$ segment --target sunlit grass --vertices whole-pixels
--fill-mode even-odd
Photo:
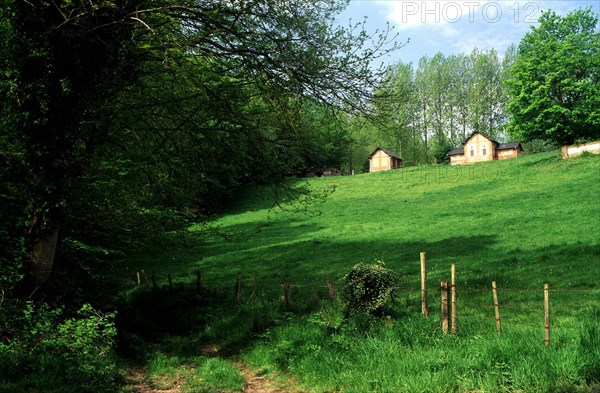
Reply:
[[[200,227],[191,229],[190,236],[198,236],[198,243],[189,247],[131,260],[131,268],[155,272],[163,286],[169,273],[177,284],[192,288],[199,270],[206,288],[216,288],[232,300],[236,278],[241,275],[245,292],[234,311],[217,315],[203,324],[198,340],[212,340],[239,347],[244,358],[262,371],[292,372],[306,390],[355,392],[374,391],[414,392],[457,391],[591,392],[598,389],[600,364],[599,321],[600,232],[600,156],[563,160],[555,151],[506,161],[459,167],[436,166],[407,168],[381,173],[307,180],[304,185],[315,191],[333,190],[326,200],[311,205],[301,214],[292,202],[285,211],[274,207],[268,188],[247,190],[214,225],[218,233],[207,237]],[[326,279],[331,276],[339,290],[341,278],[355,263],[381,260],[402,277],[392,317],[365,332],[359,325],[343,322],[341,306],[319,302],[327,297]],[[450,264],[457,264],[458,337],[441,335],[439,315],[439,280],[450,280]],[[420,317],[420,251],[427,252],[431,317]],[[543,283],[550,284],[552,334],[550,347],[544,347]],[[503,332],[497,337],[490,282],[498,282]],[[283,282],[292,283],[292,313],[280,313]],[[254,271],[257,277],[255,299],[251,299]]]
[[[152,387],[158,390],[178,389],[182,392],[196,393],[201,392],[230,391],[240,391],[245,381],[239,372],[229,361],[216,357],[207,358],[203,356],[189,357],[181,357],[158,351],[149,356],[148,365],[147,383]]]
[[[553,287],[578,287],[589,284],[590,269],[597,269],[600,249],[600,160],[597,156],[562,161],[557,153],[545,153],[511,160],[456,167],[441,166],[408,168],[380,173],[355,176],[310,179],[306,185],[315,190],[336,189],[325,201],[309,206],[306,214],[274,209],[268,188],[249,191],[229,212],[213,224],[227,237],[215,236],[198,240],[197,246],[187,250],[168,250],[158,258],[132,261],[134,265],[156,273],[164,283],[169,272],[174,279],[188,282],[194,279],[196,271],[201,271],[206,284],[217,286],[232,285],[241,273],[246,284],[252,282],[252,272],[257,271],[260,289],[265,290],[288,279],[293,284],[322,283],[327,277],[338,278],[355,263],[381,259],[391,268],[411,276],[419,272],[419,251],[427,251],[431,282],[437,282],[449,269],[450,263],[456,263],[461,284],[471,286],[494,279],[501,285],[537,287],[548,281]]]

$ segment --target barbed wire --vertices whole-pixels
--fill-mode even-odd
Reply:
[[[480,321],[494,321],[495,323],[496,319],[493,317],[467,317],[460,315],[462,316],[457,316],[456,320],[459,322],[463,320]]]
[[[571,326],[555,325],[551,325],[551,329],[571,329],[580,330],[584,328],[583,326],[578,327],[576,326]]]
[[[457,301],[457,304],[460,305],[464,305],[476,307],[494,307],[494,305],[492,304],[474,303],[465,302],[461,301]]]

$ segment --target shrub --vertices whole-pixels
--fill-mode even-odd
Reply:
[[[0,385],[14,383],[23,391],[33,390],[43,392],[92,392],[114,391],[117,373],[114,349],[116,330],[114,323],[115,313],[103,313],[86,304],[79,309],[76,315],[65,317],[63,308],[51,308],[45,305],[37,306],[32,302],[25,302],[17,322],[22,326],[22,331],[8,343],[0,343],[0,374],[5,377],[0,379]]]
[[[376,261],[372,264],[366,264],[360,263],[352,267],[348,274],[344,277],[345,281],[343,292],[347,316],[355,312],[370,315],[382,315],[384,307],[390,298],[393,290],[397,284],[397,277],[396,273],[385,267],[383,261]]]

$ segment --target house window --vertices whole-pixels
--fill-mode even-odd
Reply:
[[[475,154],[475,151],[473,147],[471,147],[470,150],[470,155],[472,158]]]
[[[487,155],[487,151],[485,146],[482,151],[482,155],[485,156]]]

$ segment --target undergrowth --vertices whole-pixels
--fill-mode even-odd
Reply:
[[[23,304],[4,306],[13,307],[11,324],[20,327],[20,332],[0,343],[0,392],[32,391],[53,393],[84,392],[113,392],[118,382],[118,371],[116,365],[115,340],[116,336],[115,313],[104,313],[87,304],[83,305],[76,313],[69,314],[63,307],[53,308],[28,301]]]
[[[308,207],[300,214],[275,210],[266,190],[251,190],[214,224],[221,236],[208,236],[200,246],[129,258],[130,271],[143,269],[165,279],[168,273],[174,277],[175,291],[157,290],[160,296],[140,293],[126,301],[121,315],[130,327],[122,329],[127,345],[120,347],[143,361],[153,361],[159,352],[180,372],[191,365],[197,370],[211,347],[210,356],[226,359],[243,359],[267,376],[282,373],[295,377],[303,390],[317,392],[592,392],[600,391],[600,358],[597,277],[600,240],[598,235],[600,158],[596,156],[563,161],[555,151],[516,159],[461,167],[440,166],[405,168],[400,170],[349,177],[311,179],[306,186],[318,190],[335,190],[327,199]],[[376,312],[348,314],[341,299],[328,303],[326,280],[331,277],[338,289],[345,274],[360,261],[382,260],[399,278],[399,290],[392,294],[385,290],[373,298]],[[450,264],[457,264],[460,308],[458,336],[441,334],[438,295],[430,291],[430,318],[420,316],[419,254],[427,251],[428,283],[435,289],[441,280],[449,280]],[[553,330],[549,347],[544,346],[542,284],[550,283]],[[496,333],[490,286],[496,280],[500,293],[504,325],[500,337]],[[282,283],[291,283],[291,307],[282,307]],[[206,293],[193,292],[196,271],[201,271]],[[234,299],[234,284],[240,275],[245,283],[242,299]],[[395,301],[380,309],[376,299],[390,295]],[[258,290],[253,298],[250,294],[255,271]],[[188,285],[183,292],[177,292],[178,285]],[[172,339],[176,336],[179,343],[173,350]]]
[[[514,329],[498,337],[491,330],[485,334],[451,336],[441,334],[439,319],[414,316],[397,319],[388,317],[380,318],[362,316],[343,321],[335,329],[331,328],[332,313],[341,317],[341,306],[324,304],[323,309],[308,316],[294,316],[286,324],[272,328],[263,334],[260,341],[244,352],[244,359],[267,373],[276,370],[284,370],[300,377],[302,383],[308,391],[319,392],[341,391],[347,392],[596,392],[600,387],[597,365],[600,360],[600,351],[588,340],[597,340],[598,328],[591,324],[576,332],[560,334],[556,339],[558,343],[546,348],[536,336],[535,329]]]

